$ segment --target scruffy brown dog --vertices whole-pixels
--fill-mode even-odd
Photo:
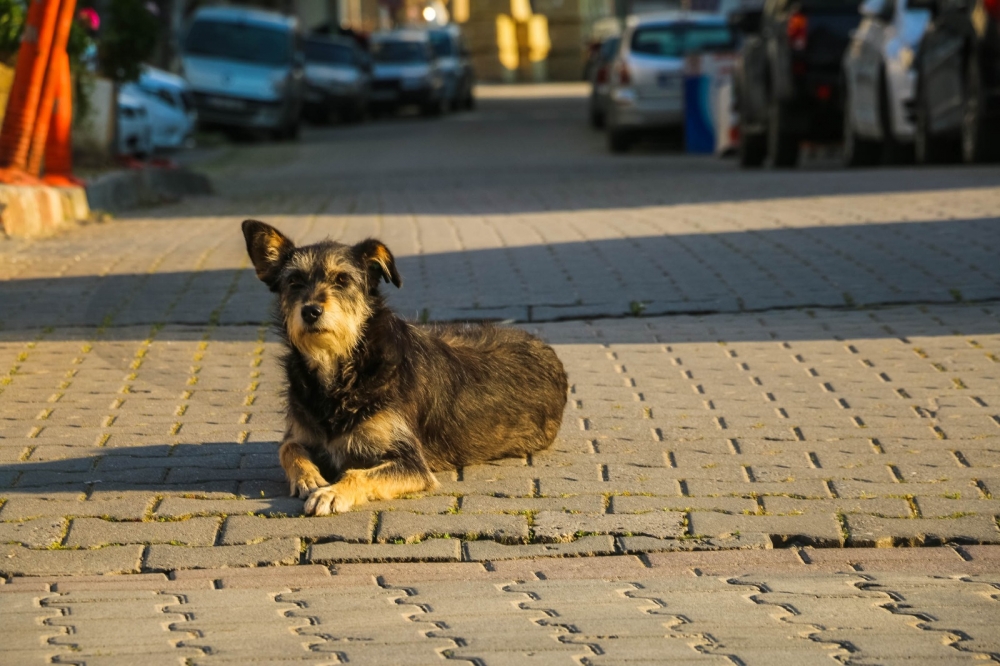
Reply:
[[[487,325],[415,326],[390,312],[379,290],[381,279],[402,286],[393,256],[383,243],[370,239],[353,246],[327,241],[299,248],[272,226],[249,219],[241,225],[256,274],[278,297],[277,323],[288,348],[283,362],[287,378],[287,430],[278,453],[293,495],[306,498],[305,513],[319,515],[346,511],[371,499],[387,499],[436,487],[432,472],[540,451],[551,445],[559,429],[567,397],[567,376],[553,349],[524,331]]]

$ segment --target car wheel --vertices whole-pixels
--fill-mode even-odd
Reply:
[[[746,168],[759,168],[764,162],[767,156],[767,135],[760,133],[741,133],[738,151],[740,166]]]
[[[421,114],[425,117],[434,117],[442,114],[444,104],[444,100],[440,99],[436,99],[424,103],[421,107]]]
[[[769,110],[769,121],[767,139],[768,143],[767,150],[773,166],[779,168],[791,168],[796,167],[799,159],[799,142],[798,137],[788,131],[788,109],[777,100],[773,101]]]
[[[464,108],[467,110],[473,110],[476,106],[476,101],[470,87],[470,91],[464,101]]]
[[[1000,158],[1000,132],[986,121],[985,97],[982,93],[980,71],[977,61],[970,57],[967,67],[964,90],[964,104],[961,134],[962,158],[966,163],[991,162]]]
[[[618,154],[625,153],[631,148],[634,138],[631,132],[617,128],[613,128],[608,131],[608,145],[610,152]]]
[[[605,125],[605,118],[603,113],[594,105],[592,105],[590,110],[589,117],[590,126],[595,129],[602,129]]]
[[[916,161],[921,164],[930,164],[952,162],[958,157],[957,144],[951,137],[935,135],[931,130],[930,121],[929,102],[926,98],[926,93],[918,89],[916,116],[916,125],[914,146]]]
[[[853,102],[850,92],[850,87],[845,84],[844,89],[845,101],[843,115],[843,160],[846,167],[871,166],[878,163],[881,150],[880,142],[859,138],[854,128],[852,108]]]

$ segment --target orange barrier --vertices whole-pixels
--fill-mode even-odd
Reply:
[[[33,128],[27,161],[26,170],[29,175],[37,177],[41,174],[43,159],[46,153],[46,144],[62,76],[62,68],[68,65],[66,47],[74,18],[76,0],[61,0],[54,33],[51,44],[50,55],[45,73],[44,82]]]
[[[0,182],[31,182],[35,180],[25,173],[31,140],[37,117],[38,108],[50,56],[60,0],[33,0],[29,7],[15,70],[15,74],[0,135]]]

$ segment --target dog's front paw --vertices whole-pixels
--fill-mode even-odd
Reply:
[[[293,497],[308,498],[313,492],[319,488],[329,486],[329,484],[321,474],[313,470],[304,470],[294,479],[290,479],[290,495]]]
[[[339,483],[332,486],[321,487],[312,492],[305,504],[304,509],[307,515],[321,516],[350,511],[354,506],[365,502],[366,498],[357,496],[351,489]]]

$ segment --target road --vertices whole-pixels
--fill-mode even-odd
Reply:
[[[813,663],[938,663],[999,658],[1000,575],[1000,168],[842,170],[819,158],[797,171],[742,172],[729,160],[681,154],[660,141],[614,157],[589,128],[579,85],[485,89],[478,110],[434,120],[404,118],[358,126],[308,129],[299,143],[241,144],[200,151],[198,166],[212,176],[217,194],[146,209],[42,242],[0,241],[0,574],[0,611],[23,629],[0,662],[131,663],[137,649],[164,663],[304,662],[425,663],[449,658],[481,663]],[[403,315],[430,320],[500,320],[532,330],[554,344],[570,375],[571,395],[562,430],[552,449],[536,456],[442,474],[435,494],[367,505],[337,517],[302,519],[302,500],[290,499],[274,450],[283,428],[278,339],[268,327],[269,294],[250,269],[238,225],[245,217],[263,218],[302,243],[329,237],[350,242],[375,234],[395,252],[404,284],[389,300]],[[117,617],[136,622],[126,641],[108,622]]]

